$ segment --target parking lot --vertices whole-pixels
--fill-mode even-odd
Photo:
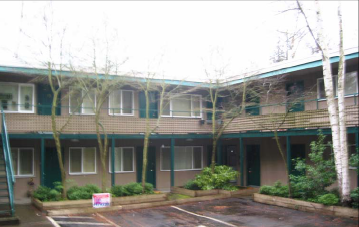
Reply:
[[[305,212],[257,203],[248,198],[230,198],[219,200],[193,203],[177,206],[172,206],[133,210],[127,210],[94,214],[84,215],[52,217],[54,224],[63,227],[82,227],[86,226],[91,227],[99,226],[128,227],[142,227],[149,226],[154,227],[177,226],[216,227],[236,227],[254,226],[273,227],[289,226],[296,227],[312,226],[318,227],[322,226],[329,227],[354,227],[358,226],[358,221],[354,219],[342,218]]]

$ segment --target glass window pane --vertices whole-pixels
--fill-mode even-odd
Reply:
[[[0,84],[0,98],[2,106],[4,110],[13,111],[18,111],[18,85],[4,84]]]
[[[170,170],[170,148],[162,148],[161,153],[162,157],[161,158],[161,170]]]
[[[86,93],[84,90],[84,96],[83,101],[82,112],[85,113],[94,113],[95,101],[95,93],[94,91],[90,91]]]
[[[192,116],[199,117],[201,115],[200,100],[200,96],[192,96],[192,111],[195,111],[192,114]]]
[[[185,95],[180,97],[172,99],[172,107],[173,113],[172,111],[173,116],[191,116],[191,96],[189,95]]]
[[[123,104],[122,109],[123,107],[122,112],[124,114],[132,114],[132,108],[133,110],[132,103],[133,103],[132,100],[133,100],[132,93],[131,91],[123,91],[122,93],[123,97],[122,98]]]
[[[81,149],[79,148],[73,148],[75,149],[70,149],[70,172],[73,173],[81,173]]]
[[[96,152],[95,148],[84,148],[83,155],[83,172],[95,172],[95,150]]]
[[[123,171],[133,171],[133,149],[131,148],[124,148],[122,149],[123,155]]]
[[[192,169],[192,151],[190,147],[186,149],[186,147],[175,147],[175,170]]]
[[[357,72],[350,72],[352,73],[347,73],[345,76],[345,95],[352,95],[357,93],[358,80],[358,76]]]
[[[17,172],[18,168],[18,149],[11,149],[12,160],[14,175],[18,175],[18,170]],[[2,150],[1,151],[2,153]]]
[[[115,172],[117,172],[121,171],[122,165],[122,161],[121,148],[117,148],[119,147],[115,148]]]
[[[334,91],[333,91],[336,97],[337,96],[338,96],[337,90],[338,86],[338,78],[339,77],[335,76],[333,78],[333,87]]]
[[[193,153],[192,149],[194,148],[191,147],[186,147],[185,154],[185,169],[191,169],[193,168],[192,164],[193,166]]]
[[[202,148],[200,147],[194,147],[193,150],[193,159],[194,159],[193,163],[194,167],[192,168],[197,169],[201,169],[202,167]]]
[[[164,99],[162,108],[162,115],[165,116],[170,116],[170,100],[168,99]]]
[[[33,109],[33,87],[31,86],[20,86],[20,110],[25,111],[32,111]]]
[[[20,157],[19,162],[20,168],[19,172],[20,171],[19,175],[33,175],[33,153],[32,149],[20,149]]]
[[[71,89],[70,92],[70,112],[73,113],[80,113],[81,111],[81,100],[82,95],[80,90],[76,89]]]
[[[114,90],[111,94],[110,99],[110,109],[111,107],[110,112],[112,114],[119,114],[121,111],[120,107],[121,103],[120,104],[121,100],[121,91],[119,90],[115,91]]]

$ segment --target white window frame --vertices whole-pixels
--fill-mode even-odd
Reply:
[[[170,97],[169,103],[170,109],[170,115],[163,115],[163,112],[161,116],[161,117],[176,118],[194,118],[203,119],[203,113],[202,109],[203,109],[202,99],[202,95],[188,94],[184,94],[186,95],[190,95],[191,97],[191,116],[173,116],[173,112],[172,105],[173,107],[172,100],[173,102],[173,97]],[[193,97],[195,97],[195,96],[199,97],[200,106],[200,110],[198,111],[194,111],[193,108]],[[199,116],[195,116],[194,114],[195,112],[199,112],[200,114]],[[176,97],[174,98],[177,98],[182,97],[180,96]]]
[[[198,171],[203,169],[203,160],[204,162],[203,153],[203,146],[176,146],[173,148],[180,147],[185,147],[185,149],[189,147],[191,147],[192,148],[192,169],[182,169],[178,170],[174,169],[174,171]],[[194,148],[201,148],[201,168],[197,168],[195,169],[193,168],[194,166],[193,149]],[[163,170],[162,167],[162,156],[163,150],[164,148],[169,149],[171,148],[167,146],[168,147],[161,147],[160,154],[160,171],[172,171],[170,170]],[[175,159],[174,161],[176,161]]]
[[[9,110],[4,110],[4,112],[9,113],[35,113],[35,86],[34,84],[22,83],[4,82],[0,82],[0,85],[17,85],[17,91],[18,95],[17,106],[18,110],[17,111]],[[25,110],[20,110],[20,105],[21,95],[20,97],[21,91],[21,87],[32,87],[32,110],[27,111]],[[0,103],[1,105],[1,101]]]
[[[134,91],[132,90],[122,90],[122,89],[120,90],[121,94],[121,100],[120,107],[121,113],[111,113],[111,93],[109,96],[109,110],[108,112],[109,116],[134,116]],[[131,113],[123,113],[123,91],[130,92],[132,93],[132,104]]]
[[[69,114],[74,115],[95,115],[95,113],[84,113],[83,110],[84,110],[83,105],[84,103],[82,99],[82,101],[80,109],[81,109],[81,112],[71,112],[71,90],[73,89],[75,89],[70,87],[69,92]],[[94,103],[95,107],[93,108],[96,108],[97,99],[96,92],[95,94],[95,98]],[[81,90],[81,94],[82,96],[84,95],[83,92],[85,91]]]
[[[18,178],[25,178],[34,177],[35,175],[35,171],[34,154],[34,148],[28,147],[13,147],[15,148],[11,148],[11,150],[13,149],[17,149],[18,156],[17,165],[17,175],[14,174],[15,177]],[[32,150],[32,174],[31,174],[25,175],[27,174],[21,175],[20,172],[20,164],[21,166],[20,157],[20,151],[21,149],[25,149]]]
[[[336,99],[338,95],[338,75],[334,75],[332,76],[333,84],[333,88],[335,88],[336,94],[334,94]],[[358,80],[359,80],[358,76],[358,72],[356,71],[351,71],[353,72],[348,72],[345,74],[352,73],[356,72],[357,74],[356,92],[356,94],[343,95],[345,96],[343,97],[349,97],[358,96],[359,89],[358,86]],[[319,83],[325,79],[323,78],[318,78],[317,81],[317,99],[320,100],[326,100],[326,98],[321,98],[319,97],[320,93]],[[325,90],[324,91],[325,93]]]
[[[135,172],[135,164],[134,166],[135,162],[134,151],[134,147],[114,147],[116,148],[120,148],[121,150],[121,168],[122,170],[120,171],[116,171],[115,169],[115,173],[131,173]],[[123,149],[132,149],[132,162],[133,160],[132,164],[133,170],[131,171],[123,171]],[[111,165],[112,155],[111,146],[109,149],[109,173],[112,173],[112,167]]]
[[[97,151],[96,147],[70,147],[69,150],[69,175],[92,175],[97,174]],[[94,148],[95,150],[95,172],[83,172],[83,157],[84,149],[86,149],[87,148]],[[81,172],[71,172],[71,149],[81,149]]]

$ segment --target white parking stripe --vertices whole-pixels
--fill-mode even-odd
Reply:
[[[57,221],[57,223],[61,225],[61,224],[65,224],[70,225],[70,224],[77,225],[91,225],[106,226],[110,226],[110,224],[106,223],[99,223],[83,222],[73,222],[61,221]]]
[[[95,214],[107,222],[116,227],[122,227],[120,226],[108,219],[102,215],[98,213]]]
[[[213,221],[215,221],[225,225],[233,227],[238,227],[230,223],[226,222],[213,218],[202,215],[201,215],[188,211],[185,210],[175,206],[171,206],[171,207],[184,212],[196,216],[209,219]]]
[[[57,221],[54,221],[51,217],[47,216],[46,216],[49,221],[56,227],[62,227],[55,222]]]
[[[62,219],[66,218],[70,218],[71,220],[71,218],[78,219],[95,219],[92,217],[78,216],[50,216],[53,218],[62,218]]]

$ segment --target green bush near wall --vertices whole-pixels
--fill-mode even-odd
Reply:
[[[142,187],[141,183],[137,183],[133,182],[125,185],[116,185],[111,188],[111,194],[116,197],[129,196],[135,195],[139,195],[143,194],[142,191],[143,188]],[[154,189],[152,184],[148,183],[146,183],[145,186],[144,194],[154,194]]]

